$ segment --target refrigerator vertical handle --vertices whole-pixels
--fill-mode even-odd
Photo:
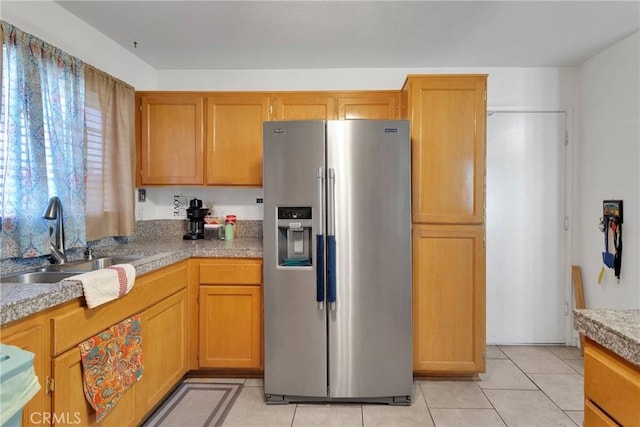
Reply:
[[[324,198],[324,176],[323,169],[321,166],[317,171],[317,184],[318,208],[315,214],[317,219],[316,224],[316,299],[318,303],[318,310],[324,310],[325,290],[325,279],[324,275],[325,265],[324,261],[325,253],[324,247],[323,224]]]
[[[324,226],[323,221],[323,217],[325,209],[324,202],[324,170],[321,166],[317,171],[317,201],[318,207],[317,211],[315,215],[317,219],[316,224],[316,235],[322,235]]]
[[[329,168],[328,171],[327,194],[327,235],[335,235],[335,171],[333,168]]]
[[[327,294],[327,301],[329,304],[330,309],[335,310],[336,294],[336,252],[335,229],[335,171],[332,167],[328,169],[327,202],[327,276],[328,287]]]
[[[336,294],[336,265],[335,236],[331,235],[327,235],[327,247],[328,251],[327,258],[327,264],[328,262],[327,271],[328,290],[327,293],[327,301],[331,310],[335,310]]]
[[[316,299],[318,303],[318,309],[323,311],[324,307],[325,294],[324,271],[325,267],[324,262],[324,236],[320,234],[316,235],[316,245],[317,250],[316,257]]]

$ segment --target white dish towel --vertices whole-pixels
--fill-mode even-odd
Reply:
[[[130,264],[119,264],[67,278],[62,281],[78,281],[82,283],[84,293],[88,308],[93,308],[100,305],[123,296],[127,294],[133,287],[135,280],[135,268]]]

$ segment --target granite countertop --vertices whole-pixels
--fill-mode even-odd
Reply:
[[[574,326],[579,332],[635,365],[640,367],[640,310],[636,309],[626,310],[604,309],[580,309],[574,311]]]
[[[137,277],[142,275],[180,261],[193,257],[234,258],[262,258],[262,238],[239,238],[232,241],[208,240],[184,241],[185,240],[167,241],[169,239],[140,241],[133,243],[102,247],[94,251],[96,257],[123,255],[141,255],[145,257],[130,263],[135,267]],[[82,285],[78,282],[62,282],[50,284],[36,284],[0,283],[0,326],[83,296]]]

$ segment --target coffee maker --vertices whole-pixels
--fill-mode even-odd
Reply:
[[[191,240],[204,239],[204,218],[210,211],[206,208],[202,208],[202,200],[198,199],[192,199],[189,203],[189,208],[186,209],[188,220],[189,218],[188,231],[183,237],[184,240]]]

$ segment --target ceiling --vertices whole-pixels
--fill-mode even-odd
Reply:
[[[316,68],[502,67],[556,67],[575,66],[638,30],[640,26],[640,1],[347,1],[126,1],[83,0],[55,2],[157,69],[291,69]]]

